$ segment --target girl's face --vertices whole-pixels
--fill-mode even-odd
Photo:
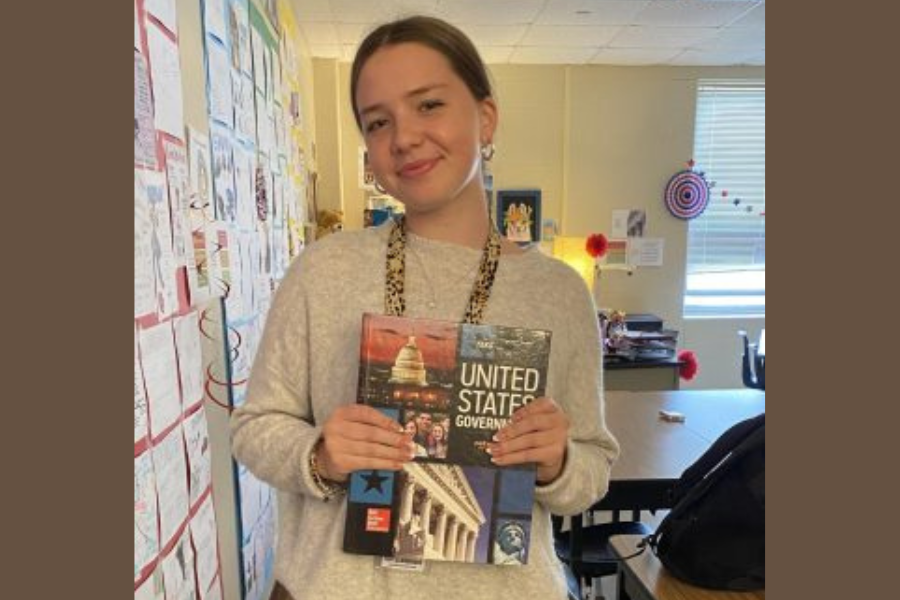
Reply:
[[[443,428],[439,425],[435,425],[432,429],[432,438],[439,441],[442,440],[444,436],[444,432]]]
[[[406,423],[404,427],[405,431],[407,435],[415,436],[417,430],[415,421],[410,420]]]
[[[492,140],[497,120],[496,107],[492,99],[477,101],[461,78],[454,73],[447,59],[437,51],[417,43],[403,43],[381,48],[368,59],[359,76],[357,95],[363,134],[377,181],[393,196],[404,202],[408,213],[429,213],[445,209],[459,198],[484,200],[479,170],[481,145]]]

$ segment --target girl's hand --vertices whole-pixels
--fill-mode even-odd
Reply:
[[[549,483],[558,477],[564,464],[569,425],[569,419],[551,397],[541,397],[515,411],[512,416],[512,422],[501,429],[494,437],[495,443],[489,445],[489,451],[492,456],[492,462],[498,465],[509,465],[533,462],[537,464],[537,482],[543,484]]]
[[[410,438],[404,433],[400,424],[370,406],[354,404],[338,408],[324,424],[322,436],[323,441],[317,449],[317,462],[321,476],[332,481],[345,482],[353,470],[398,470],[416,454]]]

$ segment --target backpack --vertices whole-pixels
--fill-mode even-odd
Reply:
[[[686,469],[671,491],[673,508],[659,525],[656,531],[645,539],[666,569],[677,578],[703,588],[743,591],[765,589],[765,413],[732,426],[692,465]]]

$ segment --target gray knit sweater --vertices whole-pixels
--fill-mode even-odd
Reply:
[[[571,419],[565,469],[553,483],[536,488],[529,560],[527,566],[502,566],[428,561],[423,572],[407,572],[376,567],[376,558],[342,552],[346,499],[323,501],[310,476],[307,459],[324,423],[337,406],[355,402],[362,312],[383,312],[384,266],[388,227],[384,226],[362,231],[337,233],[314,243],[293,263],[275,296],[252,370],[246,402],[232,414],[233,455],[256,476],[277,489],[279,524],[275,574],[296,600],[469,599],[563,600],[566,596],[562,570],[553,550],[549,514],[575,514],[606,493],[610,468],[618,453],[618,444],[605,427],[601,392],[602,376],[598,327],[592,300],[583,282],[573,270],[533,248],[522,254],[501,256],[484,323],[546,329],[553,332],[547,395],[553,397]],[[481,251],[410,235],[406,263],[407,316],[461,321]]]

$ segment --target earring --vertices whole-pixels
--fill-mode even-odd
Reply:
[[[383,195],[386,194],[386,189],[383,187],[381,185],[378,181],[375,181],[373,185],[373,186],[378,193]]]
[[[480,152],[482,157],[484,161],[490,161],[493,157],[496,151],[496,147],[491,141],[481,146]]]

